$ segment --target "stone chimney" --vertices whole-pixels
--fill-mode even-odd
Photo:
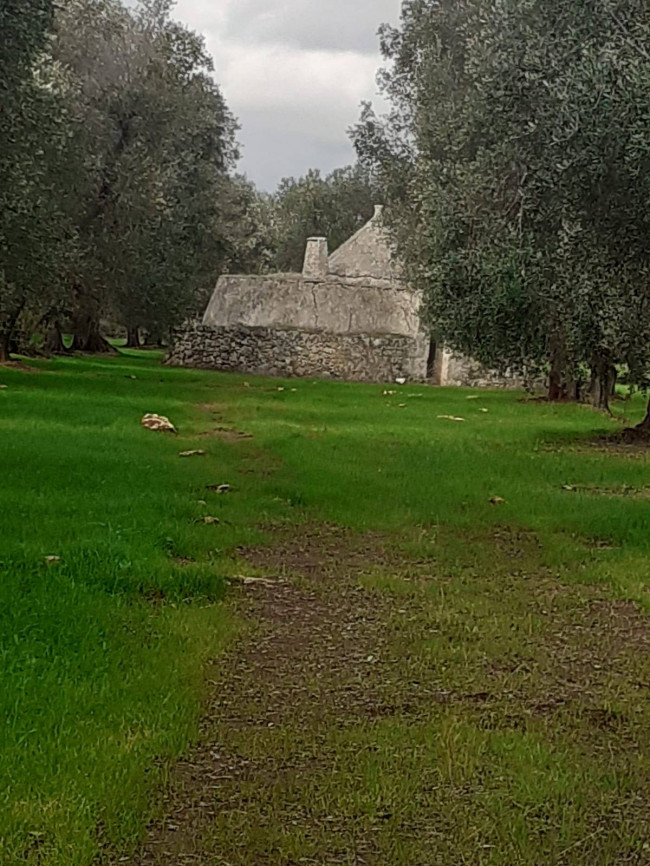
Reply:
[[[318,237],[308,238],[304,262],[303,273],[303,277],[308,280],[321,280],[326,278],[329,274],[328,251],[328,243],[326,238]]]
[[[374,205],[374,213],[372,219],[373,222],[377,222],[381,221],[383,215],[384,207],[383,205]]]

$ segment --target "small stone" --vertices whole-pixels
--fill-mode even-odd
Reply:
[[[210,491],[220,494],[225,494],[231,492],[232,488],[230,484],[221,484],[217,485],[211,485],[206,488]]]
[[[212,516],[205,516],[200,522],[206,525],[220,525],[220,519],[216,517]]]
[[[147,429],[157,432],[163,432],[176,434],[177,432],[176,428],[167,417],[155,414],[147,414],[142,418],[141,425]]]
[[[439,414],[438,419],[445,420],[447,420],[455,422],[465,422],[466,419],[460,417],[448,415],[440,415]]]
[[[9,387],[5,384],[0,384],[0,390],[4,390],[8,388]]]
[[[197,449],[199,450],[193,450],[181,452],[179,453],[179,457],[186,458],[198,456],[205,456],[206,452],[203,450]]]
[[[405,385],[408,379],[401,377],[395,379],[396,383],[400,385]]]
[[[489,500],[491,504],[496,506],[498,505],[502,505],[506,503],[505,499],[499,496],[494,496]]]
[[[61,557],[54,555],[50,555],[45,557],[45,561],[48,565],[52,565],[59,564],[61,561]]]
[[[198,505],[203,506],[207,506],[207,501],[203,500],[199,500],[198,503]]]
[[[486,414],[489,413],[489,409],[485,408],[481,408],[479,411],[482,413]]]

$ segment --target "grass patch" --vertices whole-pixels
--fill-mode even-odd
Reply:
[[[203,665],[230,644],[239,627],[232,605],[221,604],[228,577],[244,570],[300,577],[341,572],[341,545],[315,549],[312,560],[273,559],[272,548],[247,566],[237,551],[316,525],[346,526],[355,538],[372,538],[345,567],[347,586],[331,592],[316,583],[296,607],[292,630],[306,609],[323,605],[322,660],[331,662],[331,693],[353,689],[368,669],[374,709],[346,704],[330,714],[318,660],[300,683],[307,698],[283,697],[297,711],[283,726],[233,732],[228,745],[260,766],[225,783],[208,828],[195,835],[204,853],[238,864],[284,863],[331,854],[331,862],[503,864],[644,862],[643,788],[648,778],[647,643],[636,604],[648,604],[650,500],[638,495],[568,495],[566,486],[579,491],[644,491],[650,487],[650,463],[644,453],[594,448],[594,436],[617,430],[617,423],[584,407],[521,403],[519,394],[407,387],[399,389],[311,381],[285,382],[160,367],[159,353],[123,351],[118,357],[34,363],[31,371],[0,369],[0,578],[0,628],[2,796],[0,803],[0,862],[86,866],[101,852],[132,851],[172,762],[195,739],[206,690]],[[147,411],[168,415],[181,431],[177,438],[144,431],[138,422]],[[337,655],[329,638],[342,619],[360,639]],[[645,412],[640,399],[624,407],[633,422]],[[345,619],[357,606],[364,610],[365,622]],[[204,449],[206,456],[181,459],[178,452]],[[222,737],[217,713],[212,743]],[[276,673],[266,670],[263,696]]]

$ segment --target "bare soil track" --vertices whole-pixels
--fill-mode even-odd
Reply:
[[[650,637],[646,618],[632,604],[612,599],[600,588],[563,585],[547,572],[532,577],[516,565],[535,539],[505,531],[493,539],[496,555],[511,564],[499,588],[503,622],[520,625],[531,610],[543,621],[540,633],[529,638],[528,653],[508,650],[478,661],[479,673],[469,678],[426,661],[416,646],[423,633],[444,631],[446,621],[433,622],[421,592],[450,581],[430,560],[405,561],[392,540],[377,533],[358,534],[323,525],[280,533],[271,548],[241,552],[250,565],[261,568],[269,579],[235,588],[235,604],[247,627],[239,643],[209,670],[210,696],[198,746],[175,769],[161,809],[166,817],[152,826],[141,852],[129,862],[143,866],[287,866],[295,864],[434,864],[515,862],[505,847],[501,861],[493,843],[478,846],[468,831],[477,809],[468,780],[432,767],[417,746],[432,718],[455,709],[480,730],[522,730],[540,723],[569,734],[592,761],[612,761],[612,771],[626,763],[626,751],[638,749],[641,720],[632,708],[646,690]],[[650,851],[630,842],[626,828],[634,825],[637,836],[648,828],[649,795],[631,782],[626,793],[610,803],[596,796],[581,838],[547,860],[518,862],[650,864]],[[382,766],[376,737],[367,733],[394,722],[412,731],[403,742],[382,742],[392,761]],[[605,701],[612,682],[622,679],[631,691],[630,705]],[[387,572],[404,583],[404,594],[379,591],[373,580]],[[531,828],[539,821],[541,839],[548,830],[549,815],[530,815]],[[467,642],[470,646],[481,623],[468,614]],[[373,766],[379,777],[371,783],[374,801],[363,800]],[[394,791],[383,784],[382,772],[396,781]],[[488,789],[490,780],[479,773],[480,785]],[[467,829],[468,839],[461,844],[457,835]]]

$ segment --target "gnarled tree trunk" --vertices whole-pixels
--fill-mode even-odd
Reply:
[[[0,332],[0,363],[7,363],[10,359],[12,348],[14,334],[19,319],[25,307],[25,303],[23,300],[8,318],[4,326]]]
[[[616,367],[608,361],[597,361],[592,367],[592,372],[590,388],[590,392],[592,404],[595,408],[610,412],[609,401],[615,390],[617,375]]]
[[[551,350],[551,364],[549,376],[548,401],[553,402],[576,401],[580,399],[580,381],[576,378],[573,366],[568,360],[566,351],[560,343],[556,343]]]
[[[75,318],[73,322],[73,337],[72,350],[87,353],[116,353],[116,349],[103,337],[100,331],[99,323],[90,315],[82,315]]]
[[[64,354],[68,351],[65,345],[59,321],[55,321],[48,330],[44,344],[44,351],[48,354]]]
[[[127,338],[126,347],[131,349],[140,348],[141,346],[139,329],[137,326],[132,328],[130,326],[127,330]]]
[[[7,363],[10,359],[10,337],[8,333],[2,333],[0,336],[0,364]]]

